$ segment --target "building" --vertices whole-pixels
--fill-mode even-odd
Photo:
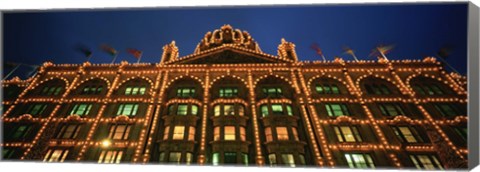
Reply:
[[[3,81],[4,94],[2,119],[4,126],[2,153],[4,159],[32,160],[50,162],[147,163],[170,163],[215,165],[306,166],[365,168],[402,168],[441,169],[466,168],[467,154],[467,104],[466,77],[447,73],[440,62],[431,56],[420,60],[388,60],[384,58],[377,60],[346,61],[341,58],[329,61],[299,61],[295,51],[295,45],[282,39],[278,47],[278,55],[264,54],[249,33],[224,25],[219,29],[207,33],[192,54],[180,58],[175,41],[165,46],[159,63],[147,63],[131,64],[125,61],[118,64],[54,64],[46,61],[35,76],[26,80],[15,79]]]

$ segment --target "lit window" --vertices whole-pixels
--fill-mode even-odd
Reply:
[[[112,150],[106,151],[108,150],[103,150],[100,155],[99,158],[98,163],[120,163],[121,159],[123,155],[123,151],[117,150]]]
[[[350,168],[375,168],[375,166],[371,157],[369,154],[354,153],[352,154],[345,154],[345,157],[347,161]]]
[[[173,140],[183,140],[184,138],[185,127],[183,126],[176,126],[174,127],[173,136]]]
[[[75,104],[73,108],[71,109],[70,114],[71,115],[77,115],[81,116],[88,115],[92,106],[92,104]]]
[[[190,97],[194,97],[195,93],[195,88],[178,88],[177,91],[177,97],[186,98]]]
[[[188,140],[193,141],[194,141],[195,133],[195,128],[193,127],[189,127],[188,138]]]
[[[281,154],[282,160],[284,164],[291,167],[295,167],[295,163],[293,154]]]
[[[282,96],[282,89],[279,87],[265,87],[267,88],[263,88],[262,91],[263,92],[265,96],[270,97],[272,97],[277,98]]]
[[[436,157],[435,155],[409,155],[410,159],[418,169],[435,170],[439,169],[442,170],[443,170],[443,166],[442,165]]]
[[[236,97],[238,94],[238,89],[236,88],[220,88],[219,93],[220,97]]]
[[[192,157],[193,157],[192,153],[187,152],[186,155],[186,164],[189,165],[192,161]]]
[[[270,166],[276,166],[277,162],[276,159],[276,155],[274,154],[269,154],[268,156],[270,164]]]
[[[214,116],[227,115],[235,115],[237,114],[236,110],[238,109],[238,114],[239,116],[243,116],[244,114],[244,108],[242,105],[234,104],[219,104],[214,106]]]
[[[62,127],[60,131],[57,136],[58,139],[75,139],[77,136],[81,128],[81,125],[79,124],[70,124],[62,126]]]
[[[81,93],[79,94],[84,95],[97,95],[101,93],[103,89],[103,86],[101,85],[88,85],[83,88]]]
[[[272,112],[272,114],[275,115],[287,115],[292,116],[293,114],[292,108],[291,105],[285,104],[287,105],[281,104],[272,104],[270,105]],[[261,105],[260,109],[263,117],[270,115],[268,107],[270,107],[267,105]]]
[[[167,162],[174,163],[180,164],[181,160],[181,152],[170,152],[169,157],[169,161]]]
[[[337,85],[333,84],[319,84],[317,85],[316,85],[315,89],[318,94],[340,94],[339,87],[338,89]]]
[[[164,131],[164,135],[163,140],[167,140],[169,135],[169,131],[170,133],[169,128],[170,130],[169,126],[166,126]]]
[[[382,115],[387,116],[392,116],[390,117],[401,115],[405,115],[404,111],[403,111],[401,106],[399,104],[387,103],[379,103],[378,106],[382,114]]]
[[[215,127],[214,130],[214,139],[215,141],[220,140],[220,127]]]
[[[298,141],[299,141],[298,132],[297,134],[297,129],[292,127],[291,130],[292,128],[292,132],[295,140]]]
[[[346,105],[344,104],[325,104],[325,107],[328,114],[328,116],[334,117],[343,116],[350,116],[349,111]]]
[[[235,127],[233,126],[225,126],[224,129],[225,129],[224,132],[224,140],[235,140],[236,136],[235,138]]]
[[[417,131],[412,127],[398,127],[394,126],[392,128],[397,136],[402,142],[407,143],[414,143],[423,142],[422,138],[418,135]]]
[[[125,95],[144,95],[146,91],[146,86],[127,86],[125,90]]]
[[[242,159],[244,164],[247,165],[248,165],[248,161],[249,163],[248,158],[248,154],[242,153]]]
[[[289,140],[288,132],[286,127],[276,127],[277,137],[278,140]]]
[[[237,156],[235,155],[238,155],[234,152],[225,152],[224,155],[224,163],[227,164],[236,164],[237,162]]]
[[[33,115],[39,115],[43,113],[47,106],[46,104],[32,104],[34,105],[30,105],[27,111],[28,114]]]
[[[245,128],[243,127],[239,127],[240,131],[240,140],[245,141],[246,139],[246,135]]]
[[[14,139],[22,139],[26,137],[29,133],[32,127],[28,125],[19,125],[21,126],[17,126],[13,133],[11,138]]]
[[[117,112],[117,116],[122,115],[131,116],[135,116],[137,114],[138,108],[138,104],[126,103],[128,104],[120,104],[120,105]]]
[[[44,158],[43,162],[63,162],[67,156],[69,150],[65,149],[49,149],[46,154]]]
[[[353,126],[333,126],[334,130],[337,136],[338,141],[341,142],[362,142],[362,140],[359,133],[357,128]]]
[[[119,124],[117,125],[112,125],[110,128],[109,138],[111,139],[118,140],[124,140],[128,139],[130,131],[131,125],[123,124]]]
[[[266,141],[268,142],[273,141],[272,131],[270,127],[268,127],[265,129]]]
[[[457,110],[453,104],[445,104],[441,103],[443,104],[434,104],[435,109],[440,112],[441,115],[445,117],[454,117],[461,114],[457,111]]]
[[[220,158],[220,154],[218,153],[213,153],[212,158],[212,164],[215,165],[219,165]]]
[[[178,104],[177,111],[177,115],[187,115],[188,105],[184,104],[180,104],[179,106]]]

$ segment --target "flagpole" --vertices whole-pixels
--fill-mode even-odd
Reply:
[[[451,69],[455,72],[461,74],[454,68],[452,68],[454,67],[450,65],[447,61],[437,54],[438,59],[439,59]]]
[[[382,51],[377,47],[377,51],[381,54],[384,59],[388,60],[388,59]]]
[[[87,62],[90,62],[90,58],[93,56],[91,55],[87,57]]]
[[[13,75],[13,72],[19,68],[22,64],[18,63],[18,65],[13,69],[11,69],[13,70],[9,72],[3,79],[4,80],[8,78],[12,73]]]
[[[326,59],[324,55],[322,54],[321,56],[323,60],[323,62],[326,62]]]
[[[143,53],[141,53],[140,56],[137,61],[137,65],[139,63],[143,55]]]
[[[114,63],[116,59],[118,54],[115,54],[113,59],[111,63],[111,64],[115,64]]]

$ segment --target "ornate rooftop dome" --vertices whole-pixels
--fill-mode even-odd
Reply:
[[[231,25],[224,25],[219,29],[217,29],[212,32],[207,32],[204,37],[201,41],[197,46],[194,53],[198,53],[212,48],[220,46],[223,44],[232,44],[240,47],[245,48],[259,52],[261,52],[257,42],[255,42],[248,32],[237,29],[233,29]]]

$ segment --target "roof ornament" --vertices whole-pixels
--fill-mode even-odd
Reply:
[[[195,54],[217,47],[224,45],[236,46],[256,51],[257,52],[262,52],[258,45],[251,36],[248,32],[239,30],[240,29],[235,29],[230,25],[226,24],[212,32],[207,32],[204,37],[197,46],[194,52]]]

